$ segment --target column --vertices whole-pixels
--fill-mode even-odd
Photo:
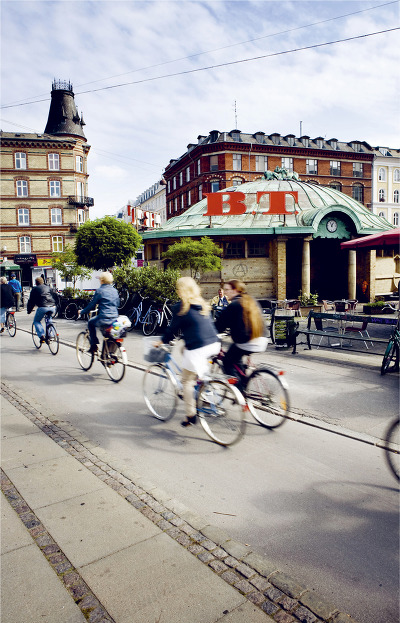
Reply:
[[[286,299],[286,244],[287,238],[279,237],[277,240],[277,248],[276,271],[276,281],[277,299],[282,300]]]
[[[311,290],[310,279],[310,242],[312,239],[312,237],[308,237],[303,240],[302,263],[302,277],[301,286],[303,294],[310,294]]]
[[[348,261],[348,299],[356,299],[356,264],[357,260],[356,255],[356,250],[349,250]]]
[[[369,255],[368,259],[369,289],[369,301],[372,302],[375,300],[376,290],[376,250],[370,250],[368,254]]]

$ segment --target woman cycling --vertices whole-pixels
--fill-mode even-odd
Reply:
[[[247,293],[245,283],[234,279],[227,282],[224,286],[224,292],[230,303],[228,307],[224,308],[215,322],[218,333],[230,328],[233,343],[225,354],[224,359],[224,369],[225,373],[231,376],[237,376],[234,364],[239,364],[243,355],[249,354],[255,352],[261,352],[265,351],[268,341],[266,337],[263,337],[264,331],[264,322],[261,309],[256,300]]]
[[[182,372],[183,397],[187,419],[180,424],[185,427],[196,423],[196,406],[194,394],[194,387],[197,377],[203,377],[209,367],[209,358],[219,353],[220,347],[220,342],[210,316],[210,307],[202,297],[198,284],[190,277],[181,277],[176,284],[176,290],[181,301],[173,307],[173,317],[170,324],[158,345],[162,343],[168,343],[180,329],[186,346],[183,351]]]

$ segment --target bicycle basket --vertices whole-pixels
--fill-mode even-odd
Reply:
[[[167,353],[166,350],[160,347],[154,347],[153,345],[156,338],[149,336],[143,338],[143,352],[144,360],[150,363],[162,363],[165,359]]]

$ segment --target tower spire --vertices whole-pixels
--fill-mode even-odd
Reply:
[[[87,141],[83,130],[83,115],[80,118],[75,104],[72,84],[68,81],[54,80],[52,84],[51,101],[49,113],[45,131],[46,134],[80,137]]]

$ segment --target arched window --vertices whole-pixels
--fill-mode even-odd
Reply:
[[[379,212],[378,216],[381,217],[386,218],[384,212]]]
[[[398,226],[399,224],[399,213],[397,212],[396,211],[393,215],[393,225],[394,225]]]
[[[330,182],[330,187],[336,190],[340,191],[342,190],[342,186],[341,183],[337,182],[332,182],[331,184]]]
[[[379,192],[379,202],[384,202],[385,200],[385,191],[384,189],[380,189]]]
[[[363,203],[364,199],[364,189],[362,185],[360,184],[354,184],[352,188],[352,196],[353,198],[361,203]]]
[[[394,193],[394,203],[400,203],[400,192],[399,190],[395,190]]]
[[[400,169],[395,169],[394,172],[394,182],[400,182]]]
[[[381,181],[386,181],[386,173],[385,169],[381,167],[379,170],[378,175],[378,180]]]

